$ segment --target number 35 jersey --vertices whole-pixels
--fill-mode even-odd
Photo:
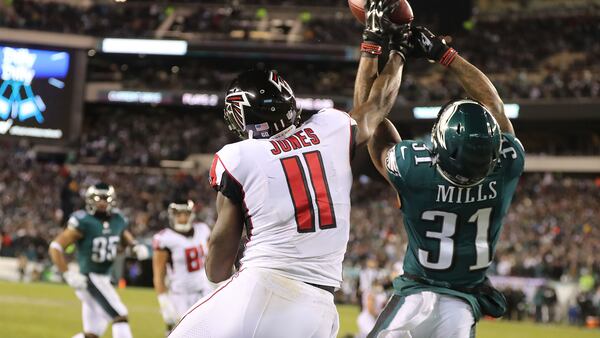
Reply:
[[[334,109],[324,109],[311,117],[289,137],[276,139],[250,139],[225,146],[215,156],[210,174],[211,185],[231,200],[241,205],[245,213],[245,221],[249,239],[241,262],[243,267],[255,267],[272,269],[278,273],[292,279],[320,285],[339,287],[342,279],[342,262],[349,237],[350,213],[350,193],[352,182],[350,162],[354,146],[356,122],[345,113]]]
[[[167,266],[167,277],[169,292],[185,294],[183,293],[205,292],[209,290],[207,279],[204,268],[205,258],[208,252],[208,241],[210,234],[210,227],[204,223],[196,223],[193,227],[194,230],[192,236],[186,236],[177,232],[170,228],[166,228],[153,236],[153,250],[166,250],[169,254],[169,258]]]
[[[90,273],[107,274],[117,254],[117,250],[120,245],[123,232],[127,228],[128,223],[124,216],[119,212],[113,210],[107,219],[101,219],[89,214],[83,210],[78,210],[71,215],[68,221],[67,226],[80,232],[82,236],[76,243],[77,252],[76,255],[79,268],[81,273],[85,274]]]
[[[471,187],[460,187],[449,182],[439,173],[436,165],[432,163],[431,153],[422,142],[402,141],[390,150],[386,159],[387,174],[400,195],[405,227],[409,241],[404,263],[404,273],[456,286],[468,287],[477,285],[485,280],[485,273],[491,262],[502,227],[502,221],[507,212],[524,166],[524,151],[522,145],[512,134],[502,134],[501,161],[492,173],[479,184]]]

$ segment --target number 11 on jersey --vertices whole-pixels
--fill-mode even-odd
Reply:
[[[313,197],[309,188],[309,181],[306,176],[300,156],[291,156],[280,160],[285,174],[289,190],[294,206],[298,232],[303,233],[312,232],[316,231],[315,223],[316,223],[315,209],[313,205]],[[307,168],[310,179],[310,184],[314,193],[318,211],[319,229],[330,229],[336,227],[334,209],[321,154],[319,151],[303,152],[303,158]]]

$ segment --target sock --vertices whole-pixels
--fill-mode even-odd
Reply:
[[[119,322],[117,323],[113,323],[112,326],[112,334],[113,338],[132,338],[132,335],[130,327],[128,322]]]
[[[85,337],[84,333],[78,333],[71,338],[85,338]]]

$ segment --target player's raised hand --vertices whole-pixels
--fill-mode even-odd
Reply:
[[[365,28],[363,32],[363,41],[375,44],[376,45],[381,46],[385,39],[390,27],[391,21],[389,20],[389,16],[396,8],[400,3],[396,0],[367,0],[365,7]]]
[[[406,60],[406,57],[410,52],[413,48],[411,38],[412,33],[410,24],[398,25],[390,22],[389,29],[389,47],[390,51],[394,51],[401,55],[404,60]]]
[[[412,35],[410,39],[412,46],[412,48],[409,55],[416,58],[425,58],[432,62],[438,62],[447,67],[453,60],[458,53],[452,48],[448,46],[443,38],[437,36],[426,28],[421,26],[411,28]]]
[[[83,290],[87,288],[87,278],[79,272],[69,270],[63,273],[63,278],[68,285],[73,288],[79,290]]]

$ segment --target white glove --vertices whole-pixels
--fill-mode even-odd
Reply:
[[[140,260],[145,260],[150,258],[150,252],[147,246],[142,244],[136,244],[132,249],[135,254],[137,259]]]
[[[179,318],[175,308],[168,297],[166,293],[158,294],[158,300],[161,310],[161,314],[164,320],[167,325],[174,325],[178,322]]]
[[[73,288],[79,290],[83,290],[87,288],[87,277],[78,272],[72,271],[65,271],[67,272],[63,273],[63,278],[68,285]]]

